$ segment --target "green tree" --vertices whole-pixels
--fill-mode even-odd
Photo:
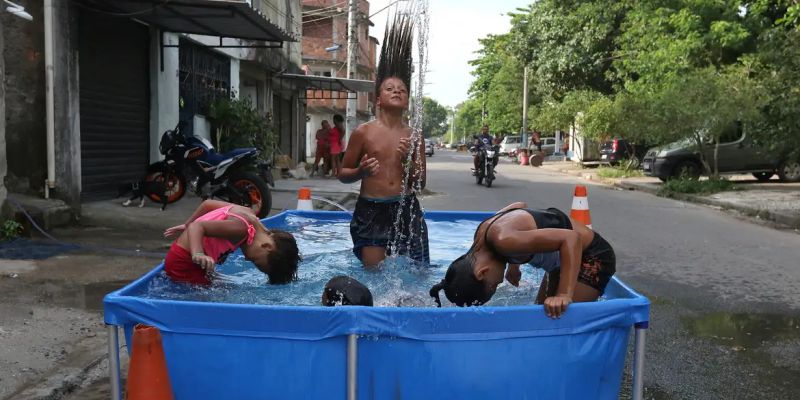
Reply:
[[[523,81],[524,77],[522,64],[512,57],[507,56],[506,61],[494,77],[489,88],[486,101],[486,108],[488,115],[486,122],[495,136],[503,136],[509,134],[520,133],[522,121]]]
[[[423,118],[422,125],[423,133],[428,139],[429,137],[442,136],[447,131],[448,127],[447,122],[448,110],[435,100],[424,96],[423,101]]]
[[[616,39],[619,34],[619,29],[633,1],[576,1],[543,0],[533,3],[528,9],[521,9],[516,13],[511,13],[512,19],[511,49],[515,57],[530,65],[537,77],[535,89],[540,95],[560,101],[570,92],[576,90],[588,90],[610,94],[613,88],[613,75],[609,73],[616,48]]]
[[[482,106],[480,101],[473,98],[466,101],[456,106],[455,127],[455,138],[458,140],[465,139],[469,139],[479,131],[482,123]]]

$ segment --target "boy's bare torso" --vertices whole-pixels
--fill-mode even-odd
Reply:
[[[410,137],[411,131],[408,126],[393,129],[385,126],[377,119],[362,125],[359,129],[363,129],[365,139],[362,152],[358,157],[359,161],[365,153],[368,157],[377,159],[380,165],[380,170],[376,175],[363,177],[361,187],[361,197],[384,198],[400,195],[402,191],[402,184],[405,171],[403,164],[404,160],[397,149],[400,144],[400,139]],[[414,188],[406,188],[406,193],[411,193]]]

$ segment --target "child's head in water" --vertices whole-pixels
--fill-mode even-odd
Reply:
[[[245,256],[249,261],[253,262],[260,271],[266,274],[270,284],[284,284],[296,280],[298,265],[301,259],[296,241],[292,234],[283,230],[271,229],[267,233],[262,240],[256,240],[242,249]]]
[[[346,276],[336,276],[328,281],[324,288],[321,300],[322,306],[352,305],[373,306],[373,298],[369,289],[364,285],[356,280]]]

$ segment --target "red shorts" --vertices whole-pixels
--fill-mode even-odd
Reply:
[[[203,269],[198,265],[192,262],[192,257],[189,251],[178,245],[176,240],[171,246],[166,256],[164,264],[164,269],[169,278],[175,282],[187,283],[203,285],[210,285],[211,282]]]

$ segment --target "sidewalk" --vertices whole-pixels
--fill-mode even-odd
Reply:
[[[723,192],[710,195],[676,194],[669,196],[662,196],[690,202],[702,204],[727,210],[734,210],[749,217],[778,224],[796,230],[800,229],[800,183],[783,183],[774,178],[766,182],[759,182],[750,175],[734,175],[727,178],[738,184],[739,190]],[[660,196],[659,191],[662,183],[659,179],[652,177],[636,177],[617,179],[599,177],[595,169],[583,168],[574,162],[546,162],[541,168],[577,176],[587,180],[610,185],[629,190],[636,190]]]

